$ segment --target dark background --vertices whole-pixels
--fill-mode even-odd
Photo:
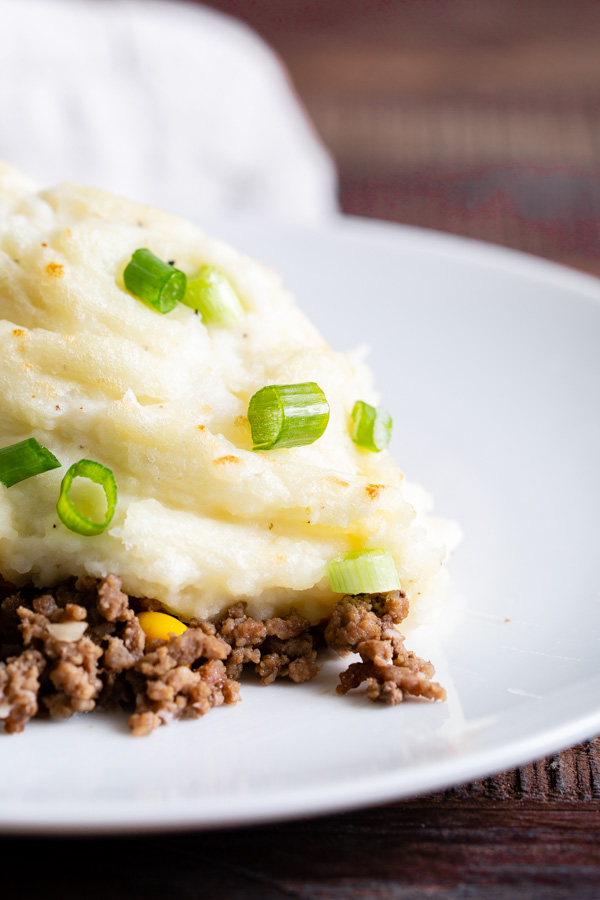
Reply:
[[[594,0],[336,0],[220,0],[205,4],[245,20],[277,50],[319,134],[336,161],[340,177],[340,202],[345,212],[438,229],[511,246],[599,274],[600,187],[598,164],[600,157],[600,2]]]
[[[287,66],[298,94],[338,166],[341,208],[346,212],[434,228],[510,246],[599,274],[600,177],[600,3],[593,0],[396,0],[223,0],[206,4],[244,19],[271,43]],[[236,831],[99,839],[5,839],[2,886],[7,897],[168,898],[366,898],[525,898],[600,898],[600,741],[596,740],[511,772],[429,796],[344,815]],[[16,858],[26,850],[34,855],[24,883]]]

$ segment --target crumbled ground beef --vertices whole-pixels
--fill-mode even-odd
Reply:
[[[41,714],[64,718],[102,706],[130,708],[129,725],[134,735],[144,735],[176,718],[198,718],[214,707],[238,702],[243,666],[251,665],[263,685],[283,676],[298,684],[317,675],[317,644],[324,644],[339,654],[358,653],[361,658],[342,673],[337,691],[344,694],[366,681],[366,697],[396,704],[409,695],[444,700],[446,692],[432,680],[433,667],[404,648],[403,638],[394,627],[407,616],[408,604],[402,592],[342,598],[327,621],[315,626],[293,609],[288,615],[259,621],[247,615],[246,603],[235,603],[218,622],[192,621],[186,631],[168,641],[147,639],[135,613],[161,608],[157,601],[132,598],[122,591],[120,578],[112,575],[100,580],[91,578],[70,579],[48,592],[16,591],[0,579],[0,719],[8,733],[21,732],[30,718]]]
[[[238,603],[228,610],[223,620],[217,624],[219,637],[226,642],[232,650],[226,662],[226,669],[229,677],[235,679],[240,677],[244,664],[248,663],[259,664],[262,652],[258,649],[268,635],[263,623],[247,616],[245,603]]]
[[[227,674],[233,678],[239,678],[244,664],[251,662],[263,685],[271,684],[277,677],[288,677],[296,683],[308,680],[316,675],[321,667],[315,664],[316,652],[310,622],[293,609],[286,617],[259,621],[246,615],[246,603],[239,603],[229,609],[225,617],[216,625],[217,633],[232,649],[226,664]]]
[[[342,655],[356,651],[363,661],[351,664],[347,670],[340,675],[340,684],[337,689],[338,693],[344,694],[366,682],[367,686],[366,695],[369,699],[383,701],[394,706],[407,696],[421,696],[434,700],[442,700],[446,698],[445,690],[437,683],[431,680],[435,670],[431,663],[420,658],[405,649],[403,636],[395,628],[408,614],[408,604],[403,594],[397,590],[386,595],[347,597],[335,606],[325,632],[325,639],[328,645]]]
[[[229,646],[218,637],[205,633],[201,628],[189,628],[185,632],[145,654],[133,667],[132,677],[135,690],[136,711],[128,721],[134,734],[139,736],[147,734],[160,724],[165,724],[173,718],[186,717],[196,718],[205,714],[213,707],[237,702],[239,698],[239,684],[228,677],[223,662],[231,652]],[[208,660],[194,669],[192,665],[203,659]]]
[[[38,713],[38,705],[37,698],[40,686],[39,677],[44,668],[45,662],[42,654],[34,650],[26,650],[18,656],[11,657],[4,663],[0,664],[0,716],[4,721],[5,730],[9,733],[14,733],[22,731],[27,721]]]

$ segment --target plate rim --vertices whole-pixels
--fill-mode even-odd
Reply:
[[[196,223],[210,236],[232,245],[230,240],[218,234],[219,228],[232,228],[268,230],[314,234],[325,233],[343,237],[356,237],[379,245],[384,242],[392,245],[399,241],[418,244],[426,243],[438,250],[440,255],[468,262],[478,262],[545,280],[559,281],[561,285],[586,294],[591,293],[600,303],[600,277],[567,264],[515,248],[473,237],[456,234],[437,229],[357,215],[335,212],[320,222],[298,222],[255,217],[245,213],[225,216],[211,215]]]
[[[154,801],[132,808],[126,801],[121,804],[110,803],[108,815],[100,820],[75,803],[63,804],[62,809],[76,812],[72,817],[56,818],[54,805],[46,804],[42,818],[26,812],[16,817],[6,817],[0,806],[0,834],[83,835],[137,834],[189,830],[220,830],[273,824],[302,818],[344,814],[349,811],[397,802],[487,777],[563,750],[600,733],[600,706],[589,706],[586,713],[576,713],[573,718],[520,737],[499,749],[474,750],[453,760],[441,759],[410,770],[413,780],[411,786],[403,785],[402,769],[364,777],[353,785],[354,793],[348,793],[349,780],[337,781],[322,797],[319,785],[308,790],[301,787],[270,793],[271,803],[239,813],[239,798],[222,814],[211,810],[221,802],[213,800],[208,815],[198,808],[198,798],[177,802],[171,809],[162,801]],[[600,690],[600,675],[584,681],[585,689],[578,692],[579,704],[589,695],[596,698]],[[571,689],[561,689],[545,696],[541,702],[548,705],[554,704],[557,697],[570,697]],[[526,701],[520,708],[523,716],[530,705]],[[469,770],[464,778],[458,774]],[[15,800],[10,807],[19,807]]]
[[[194,797],[167,807],[164,801],[154,801],[138,806],[111,801],[99,818],[97,804],[90,811],[75,802],[61,804],[59,815],[51,804],[30,804],[22,811],[18,801],[11,801],[7,810],[0,801],[0,834],[62,835],[83,834],[136,834],[193,829],[200,830],[234,828],[288,821],[307,816],[335,815],[361,808],[395,802],[492,775],[559,751],[600,733],[600,704],[581,711],[578,704],[573,706],[573,714],[545,728],[513,738],[499,753],[495,748],[476,749],[451,760],[437,760],[411,770],[413,785],[403,785],[402,769],[365,777],[354,784],[354,791],[348,793],[348,781],[336,782],[324,793],[321,787],[297,788],[275,794],[259,808],[239,810],[239,797],[226,812],[203,812],[201,799]],[[363,217],[336,214],[319,224],[280,223],[241,216],[219,220],[235,228],[257,227],[261,229],[349,238],[378,244],[418,246],[427,254],[495,268],[558,286],[600,304],[600,279],[592,274],[529,253],[476,239],[425,228]],[[582,682],[585,689],[577,693],[599,696],[600,674]],[[562,690],[545,696],[542,702],[550,703]]]

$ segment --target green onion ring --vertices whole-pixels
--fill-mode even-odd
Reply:
[[[327,572],[331,590],[337,593],[347,594],[378,593],[400,589],[400,581],[391,552],[383,549],[369,549],[371,550],[353,551],[332,559],[327,565]]]
[[[321,388],[315,383],[301,383],[288,385],[268,385],[256,392],[249,401],[248,416],[254,445],[253,450],[265,450],[299,446],[311,444],[321,436],[327,427],[329,416],[329,405]]]
[[[392,427],[392,417],[384,407],[380,406],[376,408],[362,401],[356,401],[351,414],[352,423],[351,428],[351,436],[354,442],[359,446],[374,452],[379,452],[387,448],[391,439]]]
[[[8,488],[15,484],[34,476],[59,467],[62,465],[53,454],[39,443],[35,438],[30,438],[0,449],[0,481]]]
[[[128,291],[151,306],[159,312],[165,314],[171,311],[183,298],[185,293],[187,280],[186,276],[183,272],[160,259],[147,249],[141,248],[134,252],[123,274],[124,283]]]
[[[181,302],[199,312],[204,323],[228,326],[235,324],[244,314],[245,310],[236,292],[226,276],[213,266],[204,265],[194,277],[188,278],[186,290]]]
[[[93,536],[102,533],[109,525],[114,515],[117,501],[117,486],[112,471],[98,462],[83,459],[70,466],[62,480],[59,499],[56,508],[57,513],[61,521],[70,531],[85,536]],[[93,521],[79,512],[70,497],[70,492],[73,481],[76,477],[86,478],[102,487],[106,499],[107,509],[104,521],[100,522]]]

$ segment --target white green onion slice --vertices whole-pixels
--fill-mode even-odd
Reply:
[[[158,258],[150,250],[142,248],[135,251],[129,263],[124,271],[124,282],[128,291],[144,301],[163,314],[170,312],[184,297],[187,279],[184,273]]]
[[[364,593],[379,593],[400,589],[400,582],[392,555],[389,550],[379,549],[354,551],[332,559],[327,565],[327,572],[332,592],[354,595]]]
[[[212,266],[204,265],[194,277],[187,280],[187,286],[182,302],[199,312],[205,324],[232,325],[242,317],[245,311],[239,298],[228,279],[219,270]]]
[[[385,408],[380,406],[376,408],[362,401],[356,401],[351,416],[352,421],[351,428],[351,435],[354,442],[361,447],[376,452],[386,449],[390,441],[392,430],[392,417]]]
[[[253,450],[264,450],[286,448],[310,444],[317,440],[326,429],[329,418],[329,405],[323,392],[317,384],[312,382],[287,385],[269,385],[261,389],[252,396],[248,409],[248,419],[250,423],[253,442]]]
[[[61,464],[51,452],[44,447],[34,438],[30,438],[0,449],[0,480],[7,488],[29,478],[61,466]]]
[[[56,508],[59,518],[66,527],[73,532],[85,536],[91,536],[100,534],[108,527],[114,515],[117,501],[117,486],[112,471],[98,462],[82,459],[71,466],[62,480],[59,499]],[[96,521],[83,514],[77,507],[70,495],[74,479],[79,477],[87,479],[95,484],[100,485],[104,493],[106,501],[106,512],[103,521]]]

